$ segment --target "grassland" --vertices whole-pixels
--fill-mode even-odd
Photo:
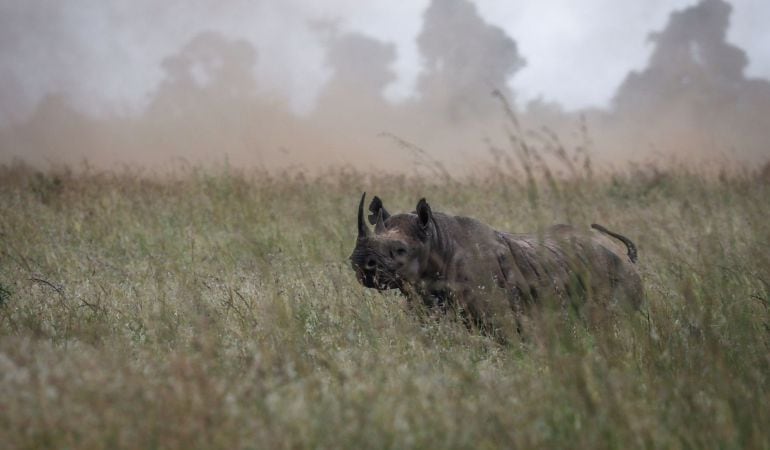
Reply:
[[[0,440],[2,448],[657,448],[770,448],[770,181],[747,170],[717,176],[683,168],[618,170],[613,173],[531,177],[500,169],[475,177],[370,176],[345,170],[314,176],[243,173],[231,168],[178,170],[159,176],[124,170],[116,173],[52,170],[41,174],[17,164],[0,169]],[[647,297],[644,310],[597,322],[544,309],[535,319],[534,338],[502,345],[449,319],[424,324],[406,313],[399,296],[368,291],[357,284],[346,260],[354,244],[356,206],[362,189],[382,196],[391,211],[409,210],[425,195],[435,210],[473,216],[504,230],[532,231],[553,222],[602,223],[636,240]]]

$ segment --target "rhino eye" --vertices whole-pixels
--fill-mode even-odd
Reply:
[[[389,252],[391,259],[398,257],[405,257],[408,253],[407,247],[401,243],[393,243],[390,248]]]

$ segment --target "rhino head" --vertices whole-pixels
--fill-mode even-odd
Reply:
[[[436,232],[430,207],[424,198],[418,202],[415,213],[390,215],[384,207],[381,200],[375,196],[368,209],[371,213],[368,217],[370,224],[375,226],[373,230],[365,223],[364,212],[365,192],[361,198],[358,210],[358,234],[355,248],[350,257],[350,261],[360,283],[366,287],[381,290],[403,288],[404,284],[418,281],[429,257],[431,246],[431,238]]]

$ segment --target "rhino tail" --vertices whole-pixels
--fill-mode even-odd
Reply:
[[[638,259],[637,256],[637,250],[635,244],[628,238],[624,236],[617,233],[611,231],[601,225],[593,223],[590,227],[599,231],[623,242],[627,248],[627,253],[629,258],[631,262],[636,263]]]

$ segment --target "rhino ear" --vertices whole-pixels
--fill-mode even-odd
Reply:
[[[368,210],[372,213],[368,217],[370,224],[375,225],[377,222],[378,213],[381,211],[383,220],[387,220],[391,215],[385,209],[381,200],[379,197],[375,196],[372,200],[369,206]]]
[[[430,207],[424,197],[418,203],[416,209],[420,225],[424,230],[428,227],[432,219],[432,212]]]
[[[383,210],[381,209],[379,210],[378,210],[375,227],[375,233],[380,234],[385,232],[386,228],[384,224],[383,214]]]

